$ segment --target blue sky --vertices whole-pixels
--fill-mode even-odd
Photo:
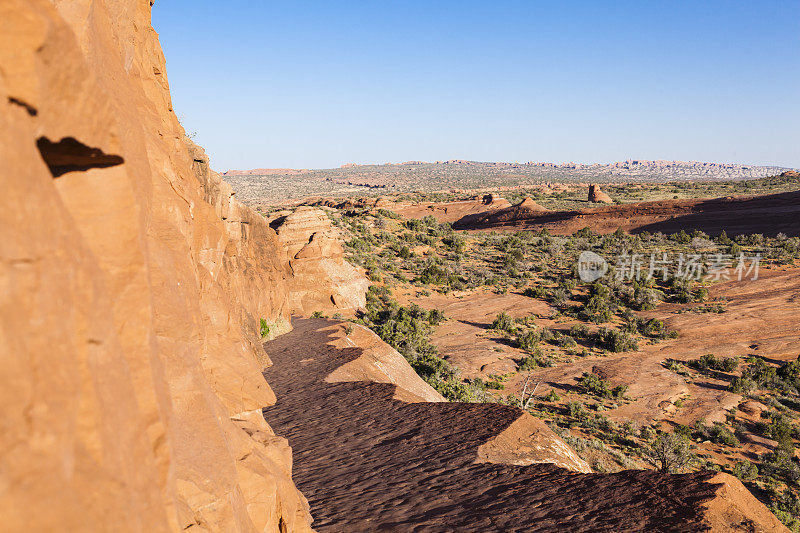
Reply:
[[[186,128],[211,155],[213,168],[328,168],[351,162],[368,163],[454,159],[497,161],[607,162],[628,159],[670,159],[800,166],[800,1],[481,1],[256,1],[158,0],[153,7],[153,20],[166,56],[174,109]]]

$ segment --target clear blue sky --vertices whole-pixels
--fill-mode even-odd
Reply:
[[[185,126],[208,151],[215,169],[270,167],[327,168],[350,162],[376,163],[457,158],[486,161],[606,162],[634,158],[735,162],[800,167],[800,0],[776,1],[635,0],[629,1],[328,1],[157,0],[153,8],[153,22],[165,51],[175,110]]]

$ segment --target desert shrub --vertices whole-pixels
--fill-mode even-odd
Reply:
[[[485,385],[487,389],[491,389],[502,390],[505,388],[505,385],[501,382],[497,380],[489,380],[491,381],[487,381]]]
[[[270,327],[267,321],[263,318],[261,318],[260,321],[260,329],[259,327],[261,339],[262,338],[264,338],[268,336],[270,332]]]
[[[588,327],[583,324],[574,324],[570,329],[570,335],[574,338],[585,339],[589,337],[590,333]]]
[[[543,355],[538,347],[536,347],[531,355],[523,357],[517,361],[517,367],[519,372],[527,371],[542,367],[551,367],[554,363],[551,358]]]
[[[633,294],[629,301],[630,306],[638,310],[653,310],[661,299],[659,292],[654,289],[636,285],[634,289]]]
[[[519,249],[514,249],[504,254],[501,260],[504,266],[508,267],[512,267],[516,265],[524,259],[524,253]]]
[[[557,288],[549,294],[549,302],[556,307],[560,307],[565,304],[570,295],[563,287]]]
[[[588,412],[582,403],[575,401],[568,403],[567,408],[570,418],[578,420],[586,418],[588,416]]]
[[[413,369],[435,389],[447,399],[453,401],[472,401],[474,397],[474,388],[459,379],[458,371],[438,355],[438,351],[430,342],[432,327],[445,319],[439,310],[428,311],[415,304],[405,307],[392,300],[390,291],[385,287],[372,286],[367,293],[366,311],[359,321],[371,329],[383,340],[406,358]]]
[[[743,481],[747,481],[755,479],[758,475],[758,470],[757,466],[753,463],[747,460],[743,460],[736,463],[733,468],[733,474],[738,478]]]
[[[544,299],[548,297],[548,290],[540,285],[537,285],[532,287],[528,287],[523,291],[523,295],[529,297],[533,298]]]
[[[706,300],[708,296],[708,289],[705,287],[698,287],[694,292],[693,297],[695,301],[702,302]]]
[[[460,235],[456,233],[451,232],[442,237],[442,243],[445,247],[451,251],[455,251],[459,252],[463,251],[466,245],[465,239]]]
[[[738,376],[734,377],[729,385],[728,390],[732,392],[737,394],[748,395],[755,389],[757,384],[751,379],[749,377],[743,376],[741,377]]]
[[[691,453],[688,440],[683,436],[676,433],[662,433],[645,449],[645,458],[663,473],[672,473],[682,469],[693,461],[693,456]]]
[[[417,281],[423,284],[430,285],[443,285],[447,283],[449,274],[447,270],[436,264],[429,264],[422,270],[417,278]]]
[[[693,238],[685,232],[685,230],[680,230],[679,232],[672,234],[669,238],[673,241],[682,244],[689,244]]]
[[[776,368],[768,364],[761,358],[755,357],[750,365],[743,369],[742,374],[742,378],[747,378],[753,381],[758,388],[768,388],[775,385],[778,379]]]
[[[784,363],[776,371],[777,376],[785,383],[795,388],[800,388],[800,356],[798,359]]]
[[[609,382],[602,379],[599,375],[592,373],[584,373],[582,377],[579,379],[578,386],[582,392],[603,398],[623,398],[628,389],[626,385],[619,385],[612,388]]]
[[[638,349],[638,342],[628,332],[603,328],[599,329],[596,335],[597,342],[599,346],[612,352],[618,352],[633,351]]]
[[[740,443],[733,433],[722,424],[717,422],[708,430],[709,438],[714,442],[728,446],[734,447],[738,447]]]
[[[688,361],[688,364],[692,367],[701,370],[716,369],[719,363],[714,354],[706,354],[697,359]]]
[[[558,338],[558,334],[549,328],[543,327],[540,331],[540,338],[541,342],[547,343],[551,343],[551,344],[556,342]]]
[[[574,338],[568,335],[562,335],[558,340],[558,344],[560,347],[568,349],[577,346],[577,343]]]
[[[677,338],[677,332],[668,330],[663,321],[655,318],[648,319],[639,317],[628,310],[622,315],[625,320],[623,327],[624,331],[633,334],[640,334],[654,339]]]
[[[609,322],[612,318],[616,307],[609,299],[596,295],[592,295],[587,301],[579,312],[579,318],[599,324]]]
[[[800,466],[792,459],[793,455],[782,448],[778,448],[772,452],[767,453],[760,456],[759,472],[766,477],[771,477],[782,478],[788,481],[795,483],[800,479]]]
[[[545,395],[543,399],[546,401],[551,402],[555,402],[560,401],[561,398],[555,390],[556,389],[550,389],[550,390],[547,395]]]
[[[499,331],[503,331],[508,333],[512,333],[516,332],[516,327],[514,319],[507,312],[503,311],[497,315],[492,324],[490,328]]]
[[[739,362],[738,357],[727,357],[721,360],[719,370],[730,373],[734,371],[738,368]]]
[[[396,253],[398,257],[402,258],[403,259],[409,259],[414,256],[414,254],[410,249],[408,246],[404,245],[404,246],[398,248]]]
[[[771,413],[770,421],[766,428],[765,436],[777,441],[779,448],[786,451],[788,453],[793,454],[794,450],[794,445],[793,436],[794,430],[793,425],[787,417],[778,413]]]
[[[520,348],[527,351],[532,351],[537,348],[541,337],[539,332],[535,328],[530,328],[518,332],[515,339],[515,345]]]

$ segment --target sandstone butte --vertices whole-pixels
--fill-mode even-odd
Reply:
[[[607,194],[603,192],[597,184],[591,184],[589,187],[588,197],[588,201],[594,203],[613,203],[612,198]]]
[[[363,302],[362,274],[344,261],[335,234],[316,211],[302,210],[272,228],[264,218],[237,202],[230,187],[210,170],[205,152],[188,140],[172,109],[163,54],[149,18],[153,0],[122,1],[100,0],[4,0],[0,5],[0,153],[4,208],[0,212],[0,399],[3,404],[0,437],[0,515],[4,531],[312,531],[309,505],[292,480],[292,453],[285,438],[274,433],[261,412],[277,400],[261,371],[271,366],[259,334],[261,320],[273,326],[271,335],[289,330],[291,312],[355,308]],[[320,389],[326,383],[368,382],[393,386],[393,395],[409,405],[447,405],[398,356],[370,332],[359,329],[350,337],[313,333],[330,346],[308,346],[348,361],[308,386]],[[565,474],[588,471],[588,466],[542,423],[505,406],[505,431],[488,436],[474,452],[475,465],[557,463]],[[773,516],[734,479],[723,475],[703,522],[727,530],[730,516],[745,517],[763,530],[779,528]],[[274,367],[284,387],[307,377],[293,368]],[[284,344],[300,345],[286,334]],[[488,404],[469,409],[493,410]]]

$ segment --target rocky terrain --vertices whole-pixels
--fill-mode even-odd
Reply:
[[[724,230],[732,234],[760,233],[774,235],[780,233],[795,236],[800,234],[800,191],[763,196],[709,199],[705,200],[666,200],[580,210],[548,212],[524,209],[524,203],[500,210],[488,210],[484,213],[467,215],[453,223],[456,229],[487,229],[513,231],[522,229],[538,231],[544,228],[556,234],[571,234],[586,226],[602,233],[613,232],[618,228],[630,232],[644,231],[670,233],[682,230],[689,231],[698,230],[715,235]]]
[[[233,188],[210,169],[207,155],[187,138],[172,109],[163,54],[149,19],[153,2],[9,0],[0,7],[0,139],[5,208],[0,213],[0,399],[0,514],[5,531],[260,531],[277,533],[318,531],[781,531],[779,520],[733,476],[701,470],[671,476],[647,469],[600,474],[544,421],[507,402],[447,402],[435,379],[421,379],[423,362],[443,374],[447,364],[430,352],[407,358],[364,325],[310,317],[322,314],[379,318],[404,320],[397,305],[376,309],[374,292],[364,294],[373,271],[347,262],[342,239],[352,251],[352,236],[331,208],[306,207],[265,217],[241,203]],[[444,214],[461,217],[511,208],[492,196]],[[518,205],[517,211],[541,212],[533,200]],[[401,341],[419,340],[425,329],[407,332]],[[469,162],[439,163],[440,167],[473,168]],[[424,310],[429,325],[443,318]],[[778,204],[794,217],[790,200]]]
[[[631,160],[606,164],[503,163],[451,160],[432,162],[413,162],[379,165],[344,165],[340,168],[311,170],[263,169],[225,172],[225,179],[232,184],[241,200],[249,205],[272,204],[315,196],[350,196],[361,195],[376,196],[417,191],[427,192],[492,188],[496,190],[551,183],[642,183],[684,180],[702,181],[743,180],[775,175],[790,169],[778,167],[700,162]]]
[[[278,395],[278,403],[264,410],[265,417],[289,439],[295,453],[295,481],[308,498],[318,531],[644,531],[783,531],[782,525],[731,476],[706,472],[669,477],[646,471],[629,471],[612,475],[588,474],[588,466],[545,425],[517,408],[488,404],[410,402],[397,399],[397,385],[362,381],[328,383],[327,375],[362,356],[359,348],[336,343],[335,338],[346,334],[338,324],[323,320],[296,320],[292,332],[265,344],[274,365],[264,373]],[[318,347],[312,356],[305,350],[303,342]]]
[[[290,311],[299,314],[337,310],[352,312],[365,306],[365,295],[369,282],[362,272],[345,261],[339,235],[324,212],[317,208],[305,206],[285,215],[277,217],[270,221],[270,226],[276,230],[278,239],[286,253],[286,258],[292,273],[288,293]]]

